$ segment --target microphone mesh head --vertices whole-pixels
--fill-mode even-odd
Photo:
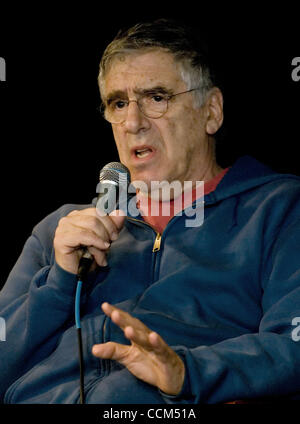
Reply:
[[[102,168],[100,172],[99,179],[100,182],[105,181],[111,181],[119,185],[120,184],[125,184],[126,182],[127,186],[130,182],[130,172],[126,166],[119,162],[111,162],[106,165]]]

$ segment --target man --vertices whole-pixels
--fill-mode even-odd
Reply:
[[[119,215],[99,216],[96,209],[87,205],[65,205],[36,226],[1,293],[0,313],[7,323],[7,341],[1,347],[1,396],[4,403],[79,403],[78,363],[75,328],[73,314],[77,272],[83,246],[87,246],[94,259],[94,265],[83,285],[81,304],[86,403],[213,403],[276,397],[296,398],[300,391],[300,344],[292,337],[294,317],[300,316],[300,180],[297,176],[277,174],[250,157],[241,158],[229,169],[222,169],[216,162],[214,136],[223,123],[222,94],[212,81],[208,65],[195,40],[187,29],[165,19],[138,26],[118,35],[105,51],[100,66],[99,83],[105,117],[111,124],[121,162],[129,168],[132,181],[143,181],[146,188],[139,193],[141,215],[137,218]],[[154,181],[180,182],[193,181],[193,201],[197,181],[204,181],[205,207],[203,225],[196,227],[185,226],[189,205],[181,214],[155,217],[143,214],[145,199],[155,197],[150,184]]]

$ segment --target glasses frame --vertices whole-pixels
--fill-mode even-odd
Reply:
[[[154,117],[149,116],[143,111],[141,106],[139,102],[140,99],[134,100],[128,100],[124,101],[127,105],[127,106],[132,102],[136,102],[140,112],[142,113],[142,115],[148,118],[153,119],[158,119],[165,115],[167,113],[169,104],[169,100],[176,96],[194,91],[202,89],[199,87],[197,88],[192,88],[192,89],[181,92],[166,96],[166,102],[167,100],[166,109],[160,116]],[[113,122],[107,119],[105,115],[105,113],[106,105],[102,102],[99,108],[98,108],[103,118],[109,123],[117,125],[122,124],[126,121],[127,117],[127,115],[122,121],[118,122]]]

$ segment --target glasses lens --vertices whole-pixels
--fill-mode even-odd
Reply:
[[[141,112],[147,117],[154,119],[160,118],[167,110],[168,106],[168,98],[160,94],[148,94],[144,96],[141,96],[137,103],[138,106]],[[118,124],[123,122],[126,120],[128,111],[128,103],[118,100],[117,102],[113,102],[106,106],[103,102],[100,107],[100,111],[103,117],[109,122],[114,124]]]
[[[160,94],[151,94],[143,96],[142,96],[139,101],[140,108],[143,114],[148,117],[151,118],[155,119],[161,117],[167,110],[168,105],[168,101],[167,97]]]
[[[122,100],[112,101],[109,105],[102,104],[103,116],[108,122],[112,123],[117,124],[121,123],[125,121],[127,116],[127,112],[128,106],[126,102]]]

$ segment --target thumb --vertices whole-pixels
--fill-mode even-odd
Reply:
[[[129,350],[130,346],[124,345],[118,343],[112,342],[105,342],[107,343],[93,345],[92,350],[93,355],[99,358],[106,359],[110,359],[120,361],[126,356]]]
[[[113,222],[114,222],[118,229],[119,231],[123,227],[125,219],[126,216],[124,211],[122,210],[113,210],[109,215]]]

